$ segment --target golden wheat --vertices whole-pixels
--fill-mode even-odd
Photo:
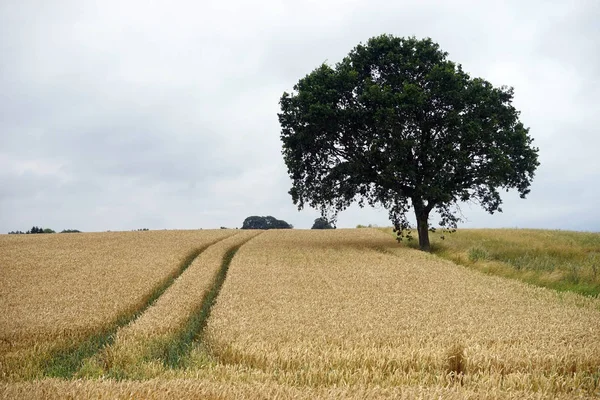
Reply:
[[[504,391],[499,388],[466,388],[460,385],[427,387],[419,386],[387,387],[302,387],[283,385],[272,382],[242,381],[224,384],[210,379],[154,379],[143,381],[81,380],[68,381],[52,379],[42,381],[18,383],[9,385],[0,383],[0,398],[15,400],[28,400],[33,398],[54,399],[145,399],[149,400],[168,399],[250,399],[254,400],[267,399],[340,399],[386,399],[411,400],[428,399],[473,400],[500,399],[510,400],[569,399],[589,399],[597,397],[583,393],[565,393],[550,395],[528,391]]]
[[[266,372],[279,383],[312,387],[348,385],[374,385],[384,387],[408,385],[486,387],[490,389],[527,390],[550,394],[597,390],[600,371],[600,321],[599,300],[532,287],[518,282],[483,275],[427,254],[390,244],[389,238],[373,230],[268,232],[247,244],[233,262],[208,326],[211,349],[221,364]]]
[[[186,257],[193,250],[234,234],[231,230],[200,230],[196,231],[164,231],[37,235],[0,235],[0,253],[2,301],[0,305],[0,367],[2,375],[8,374],[7,360],[29,359],[35,353],[43,353],[53,346],[75,341],[98,330],[121,315],[135,311],[159,282],[175,272]]]

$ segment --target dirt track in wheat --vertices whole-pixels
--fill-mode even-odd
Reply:
[[[0,383],[1,398],[87,398],[455,398],[593,398],[600,395],[600,300],[569,293],[562,293],[480,273],[424,253],[398,246],[391,236],[374,229],[322,231],[268,231],[256,236],[233,236],[210,246],[146,312],[118,332],[112,354],[137,374],[136,381],[115,381],[108,375],[93,379],[62,380],[50,379]],[[182,367],[168,368],[147,358],[143,353],[152,341],[174,342],[189,313],[199,304],[226,250],[239,245],[202,336],[196,337]],[[52,329],[45,313],[36,313],[36,304],[43,304],[42,298],[60,296],[60,291],[42,290],[29,295],[40,297],[21,309],[38,324],[13,324],[11,332]],[[20,243],[3,260],[35,255]],[[127,292],[108,287],[107,292],[129,302]],[[61,251],[56,249],[46,255],[58,267]],[[20,291],[18,284],[7,285],[2,281],[3,292]],[[109,301],[101,291],[95,291],[98,304]],[[160,245],[164,252],[179,239]],[[123,252],[120,258],[110,258],[112,264],[123,263]],[[115,279],[113,285],[132,285]],[[152,259],[161,257],[154,248]]]

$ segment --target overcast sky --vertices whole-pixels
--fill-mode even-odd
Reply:
[[[59,230],[69,228],[83,231],[235,227],[250,215],[271,215],[307,229],[318,215],[314,209],[297,210],[287,192],[291,185],[281,154],[280,129],[277,118],[279,98],[301,78],[325,61],[335,65],[357,44],[384,33],[400,36],[430,37],[472,76],[484,77],[496,86],[507,85],[515,87],[514,103],[540,150],[540,165],[529,197],[523,201],[514,193],[504,193],[504,213],[491,216],[474,206],[463,206],[464,227],[525,227],[600,231],[600,51],[600,1],[422,1],[355,0],[349,1],[160,1],[8,0],[0,2],[0,233],[39,225]],[[352,227],[359,223],[389,225],[386,210],[352,208],[340,214],[338,227]]]

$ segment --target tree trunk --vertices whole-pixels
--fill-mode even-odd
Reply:
[[[419,240],[419,246],[421,250],[429,252],[431,250],[430,246],[429,235],[428,220],[429,210],[423,206],[422,202],[418,201],[413,201],[413,205],[415,209],[415,213],[417,222],[417,228]]]

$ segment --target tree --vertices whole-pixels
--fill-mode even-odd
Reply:
[[[314,223],[311,229],[335,229],[333,225],[329,223],[327,219],[323,217],[321,217],[314,220]]]
[[[282,220],[279,220],[271,216],[250,216],[245,219],[242,226],[242,229],[291,229],[294,227],[292,225]]]
[[[26,234],[37,234],[52,233],[56,233],[55,231],[49,228],[43,228],[35,226],[34,225],[31,229],[26,232]]]
[[[279,116],[284,159],[293,182],[290,195],[300,210],[307,204],[335,221],[336,215],[357,200],[361,208],[365,203],[386,208],[400,240],[409,225],[406,215],[412,205],[416,217],[420,249],[429,250],[429,214],[435,209],[441,217],[440,226],[454,230],[460,220],[458,203],[468,201],[478,203],[489,213],[502,212],[499,190],[517,189],[522,199],[526,196],[538,164],[538,149],[533,146],[529,131],[519,120],[519,112],[512,106],[513,88],[495,87],[485,79],[471,77],[430,39],[400,38],[384,34],[357,46],[334,67],[323,64],[298,81],[292,93],[284,93],[280,100],[281,112]]]

